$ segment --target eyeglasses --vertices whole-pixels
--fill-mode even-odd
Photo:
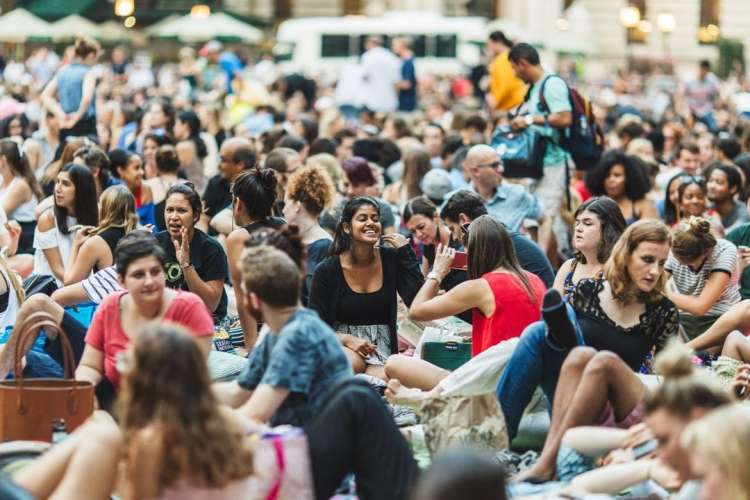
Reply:
[[[688,175],[687,174],[679,177],[680,182],[684,184],[691,183],[704,184],[705,182],[705,178],[704,176]]]
[[[460,227],[462,234],[467,235],[469,234],[469,230],[471,223],[472,222],[467,222],[462,224],[461,223]]]
[[[503,166],[501,161],[497,161],[489,163],[481,164],[476,165],[476,168],[481,168],[490,167],[494,170],[502,170]]]

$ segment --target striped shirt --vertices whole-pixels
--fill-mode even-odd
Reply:
[[[101,303],[105,296],[117,291],[123,290],[119,283],[118,276],[114,265],[105,268],[97,272],[81,282],[84,290],[91,301],[97,304]]]
[[[738,283],[740,273],[737,247],[727,240],[720,239],[699,270],[693,271],[689,266],[681,264],[671,253],[664,268],[672,273],[672,278],[679,292],[684,295],[699,296],[710,276],[714,272],[724,272],[730,275],[730,280],[722,294],[705,315],[712,316],[718,316],[726,312],[733,305],[741,300]]]

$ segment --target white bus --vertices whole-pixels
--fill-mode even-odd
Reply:
[[[392,11],[380,17],[355,16],[333,17],[318,17],[291,19],[281,23],[277,32],[274,54],[283,71],[299,71],[316,76],[334,76],[342,67],[355,61],[364,52],[363,43],[369,35],[378,35],[383,37],[388,48],[393,37],[406,36],[410,38],[416,58],[416,69],[418,73],[455,74],[479,62],[480,48],[486,35],[486,19],[481,17],[446,17],[430,12],[398,12]]]

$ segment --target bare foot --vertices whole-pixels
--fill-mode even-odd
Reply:
[[[512,482],[523,482],[527,481],[538,482],[545,482],[553,480],[555,475],[555,466],[549,467],[540,461],[538,461],[532,466],[513,477]]]
[[[409,388],[404,386],[396,379],[390,379],[388,382],[385,395],[389,402],[393,404],[405,406],[413,408],[419,408],[427,393],[419,389]]]

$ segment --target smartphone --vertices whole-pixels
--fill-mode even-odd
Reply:
[[[641,458],[650,454],[656,450],[658,446],[658,441],[655,439],[650,439],[638,445],[633,448],[633,455],[636,460]]]
[[[467,252],[456,251],[455,256],[453,262],[451,266],[452,269],[465,270],[467,269]]]

